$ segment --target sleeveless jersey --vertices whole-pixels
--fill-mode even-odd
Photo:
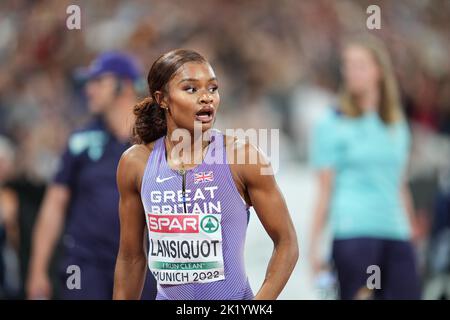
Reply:
[[[158,282],[158,293],[156,299],[215,300],[236,300],[253,299],[253,293],[250,287],[244,264],[244,246],[249,217],[249,209],[236,187],[227,161],[224,143],[224,136],[219,130],[211,130],[211,141],[207,149],[203,162],[184,174],[170,168],[167,162],[164,136],[157,140],[147,162],[141,188],[141,196],[145,212],[149,241],[148,266]]]

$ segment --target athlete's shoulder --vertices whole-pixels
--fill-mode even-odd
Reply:
[[[148,144],[135,144],[130,147],[126,150],[123,153],[120,160],[122,163],[127,164],[134,165],[138,163],[147,163],[149,157],[154,147],[154,142],[152,142]]]
[[[121,189],[127,186],[133,188],[137,188],[139,179],[143,176],[149,157],[153,149],[153,143],[151,143],[146,145],[142,144],[136,144],[130,147],[124,151],[119,161],[117,172],[117,178],[119,189]]]
[[[244,165],[268,166],[270,163],[265,153],[261,150],[257,144],[257,141],[252,141],[250,136],[239,137],[232,135],[224,135],[225,146],[227,151],[228,158],[233,157],[233,164]]]

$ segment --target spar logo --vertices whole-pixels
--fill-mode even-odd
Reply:
[[[149,230],[153,232],[166,233],[199,233],[199,215],[188,215],[184,214],[178,215],[160,215],[148,214]]]
[[[206,233],[214,233],[219,229],[220,223],[217,217],[209,214],[204,216],[199,222],[201,216],[197,215],[178,214],[168,215],[148,214],[148,224],[150,232],[167,233],[199,233],[199,228]]]
[[[219,222],[217,218],[213,215],[206,215],[206,216],[202,218],[200,225],[201,228],[204,232],[209,233],[214,233],[219,227]]]

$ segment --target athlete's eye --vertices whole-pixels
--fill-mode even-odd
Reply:
[[[185,91],[189,93],[195,93],[197,91],[196,88],[195,88],[191,86],[184,88]]]

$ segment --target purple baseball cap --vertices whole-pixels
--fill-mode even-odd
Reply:
[[[93,61],[89,67],[77,69],[76,74],[77,78],[86,81],[96,78],[107,73],[111,73],[122,79],[129,79],[136,82],[141,76],[141,71],[136,60],[131,56],[127,54],[119,52],[106,52],[101,54]]]

